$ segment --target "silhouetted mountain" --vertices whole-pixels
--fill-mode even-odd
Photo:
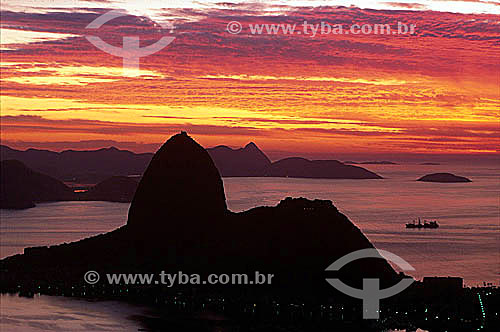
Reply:
[[[113,202],[131,202],[133,198],[139,182],[139,179],[123,176],[114,176],[103,181],[92,187],[85,193],[78,194],[80,200],[110,201]]]
[[[18,159],[34,170],[54,177],[62,181],[84,184],[91,184],[100,182],[112,176],[119,176],[142,175],[153,155],[149,153],[138,154],[124,150],[119,150],[113,147],[89,151],[81,151],[67,150],[59,153],[46,150],[29,149],[25,151],[16,150],[2,145],[0,149],[0,159]],[[299,158],[286,158],[271,164],[269,159],[252,141],[243,148],[237,149],[232,149],[226,146],[219,146],[207,149],[222,177],[253,176],[303,177],[308,178],[361,179],[380,177],[374,173],[359,167],[357,169],[340,167],[344,164],[334,160],[311,161],[303,162],[307,159]],[[290,159],[303,161],[296,163],[298,167],[302,167],[304,171],[292,172],[280,168],[290,164]]]
[[[172,137],[160,148],[151,161],[140,182],[130,208],[127,226],[143,230],[155,230],[153,232],[168,233],[184,223],[173,222],[173,220],[181,220],[191,216],[203,219],[223,216],[226,211],[226,205],[223,184],[218,171],[206,150],[189,137],[183,132]]]
[[[9,209],[22,209],[34,207],[36,202],[81,201],[101,201],[124,202],[131,202],[138,184],[138,180],[133,178],[120,176],[112,177],[101,182],[95,186],[89,188],[88,192],[80,193],[74,193],[73,190],[60,181],[49,176],[32,170],[19,161],[15,160],[5,160],[1,162],[1,184],[0,208]]]
[[[73,191],[60,181],[51,177],[34,171],[25,166],[23,163],[17,160],[5,160],[1,161],[0,202],[0,208],[13,209],[21,209],[34,207],[36,202],[44,202],[68,200],[74,199]]]
[[[88,151],[80,151],[68,150],[60,152],[54,152],[46,150],[29,149],[25,151],[15,150],[3,145],[0,148],[0,160],[14,159],[22,161],[28,167],[34,170],[51,176],[63,181],[73,181],[79,183],[96,183],[112,176],[123,175],[121,176],[136,175],[141,175],[144,171],[152,157],[153,154],[149,153],[138,154],[128,151],[116,149],[114,147]]]
[[[252,141],[243,148],[234,150],[226,146],[219,146],[207,149],[219,171],[223,177],[250,176],[264,176],[281,177],[349,179],[363,179],[382,178],[374,173],[359,167],[348,166],[336,160],[318,160],[312,161],[302,158],[297,157],[285,158],[273,163],[269,159]],[[373,163],[378,164],[395,164],[390,162],[383,161],[381,162],[365,162],[362,164],[369,164]]]
[[[325,280],[324,270],[335,260],[355,250],[374,247],[360,230],[329,201],[286,198],[274,207],[259,207],[240,213],[227,211],[221,177],[208,153],[184,132],[170,138],[156,153],[142,178],[130,208],[127,225],[114,231],[77,242],[44,248],[28,248],[23,255],[12,256],[0,261],[0,283],[3,290],[12,289],[19,290],[18,286],[33,287],[46,285],[77,288],[83,286],[83,276],[86,271],[93,270],[103,273],[149,273],[162,270],[195,273],[205,276],[210,273],[245,273],[252,274],[256,271],[275,274],[272,285],[265,287],[252,287],[251,294],[265,292],[266,297],[276,291],[291,297],[328,297],[335,291]],[[398,276],[384,259],[369,258],[355,261],[344,267],[338,276],[348,284],[361,286],[363,278],[379,278],[382,285],[390,286]],[[204,287],[211,289],[235,289],[230,286],[220,288],[210,285],[197,285],[197,291]],[[162,292],[154,291],[151,296],[156,296]],[[111,287],[103,281],[103,287]]]
[[[433,182],[451,183],[460,182],[471,182],[471,180],[465,177],[459,176],[449,173],[432,173],[434,174],[429,174],[422,177],[416,181]]]
[[[313,161],[303,158],[293,157],[289,158],[283,159],[273,163],[264,170],[264,175],[274,177],[314,178],[347,179],[381,179],[382,177],[372,172],[360,167],[345,164],[335,160],[313,160]]]
[[[264,169],[272,163],[267,156],[252,142],[243,148],[237,149],[232,149],[223,145],[212,148],[208,148],[207,150],[219,171],[223,177],[254,176],[262,176]]]

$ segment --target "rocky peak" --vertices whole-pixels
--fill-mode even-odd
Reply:
[[[171,230],[178,224],[182,224],[183,220],[197,218],[202,222],[207,222],[206,217],[220,216],[225,214],[227,210],[223,185],[220,175],[209,154],[185,132],[181,132],[168,140],[154,155],[140,182],[130,208],[127,226],[132,227],[137,227],[142,230],[150,230],[155,232],[163,230]]]

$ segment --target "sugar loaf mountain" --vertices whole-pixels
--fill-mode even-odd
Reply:
[[[373,246],[357,227],[329,201],[300,198],[286,198],[274,207],[264,206],[237,213],[228,210],[221,176],[208,152],[184,132],[172,137],[155,153],[139,183],[131,204],[126,225],[111,232],[74,242],[46,247],[26,248],[23,253],[0,260],[0,279],[2,291],[17,291],[50,293],[57,289],[72,295],[77,289],[86,294],[102,295],[104,291],[99,285],[89,286],[84,283],[83,277],[86,271],[93,270],[101,273],[149,273],[162,271],[181,271],[205,276],[210,273],[253,273],[257,271],[274,275],[272,285],[241,290],[245,294],[255,296],[265,289],[266,294],[278,293],[306,297],[328,297],[336,290],[325,281],[325,269],[333,262],[348,253]],[[363,278],[379,278],[386,287],[394,284],[400,277],[384,259],[369,258],[355,261],[343,267],[337,276],[346,283],[360,288]],[[237,287],[222,287],[221,292]]]

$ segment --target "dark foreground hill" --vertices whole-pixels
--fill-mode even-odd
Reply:
[[[455,183],[466,182],[471,182],[471,180],[465,177],[459,176],[449,173],[435,173],[433,174],[426,175],[418,179],[417,181],[430,182]]]
[[[292,297],[300,296],[304,298],[329,297],[334,290],[325,280],[324,271],[331,263],[348,253],[373,246],[357,227],[329,201],[286,198],[275,207],[258,207],[238,214],[227,210],[221,177],[207,151],[186,134],[182,133],[171,137],[155,155],[140,182],[130,208],[127,225],[111,232],[68,244],[26,249],[24,254],[6,258],[0,261],[0,283],[3,291],[35,288],[42,289],[82,289],[84,272],[92,270],[102,273],[150,273],[162,270],[195,273],[205,276],[210,273],[245,273],[252,274],[256,271],[275,275],[271,286],[239,286],[238,291],[254,296],[261,292],[267,295],[277,292]],[[342,268],[339,278],[347,284],[361,286],[363,278],[379,278],[382,285],[390,286],[398,276],[384,259],[369,258],[355,261]],[[207,286],[209,290],[236,291],[234,287]],[[160,291],[150,293],[157,297]],[[86,292],[92,291],[87,284]]]
[[[23,209],[35,206],[35,202],[45,202],[70,200],[74,199],[73,191],[60,181],[51,177],[34,171],[25,166],[22,162],[15,160],[3,160],[0,166],[1,171],[0,186],[0,208],[9,209]]]

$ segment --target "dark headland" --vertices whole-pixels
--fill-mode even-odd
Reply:
[[[416,181],[431,182],[452,183],[471,182],[471,180],[465,177],[459,176],[449,173],[432,173],[434,174],[429,174],[422,177]]]
[[[1,171],[0,186],[0,208],[15,209],[22,209],[34,207],[36,202],[45,202],[71,200],[74,192],[60,181],[51,177],[32,170],[19,161],[15,160],[3,160],[0,166]]]
[[[79,193],[75,193],[76,199],[88,201],[100,201],[123,202],[131,202],[133,198],[139,182],[137,178],[126,176],[114,176],[100,182],[94,186],[90,187],[86,192]]]
[[[80,192],[74,190],[61,181],[52,177],[35,171],[29,168],[21,162],[17,160],[5,160],[0,163],[1,174],[0,185],[0,209],[24,209],[35,207],[37,203],[68,201],[99,201],[122,202],[131,202],[138,185],[138,180],[132,177],[120,176],[111,177],[87,189]]]

